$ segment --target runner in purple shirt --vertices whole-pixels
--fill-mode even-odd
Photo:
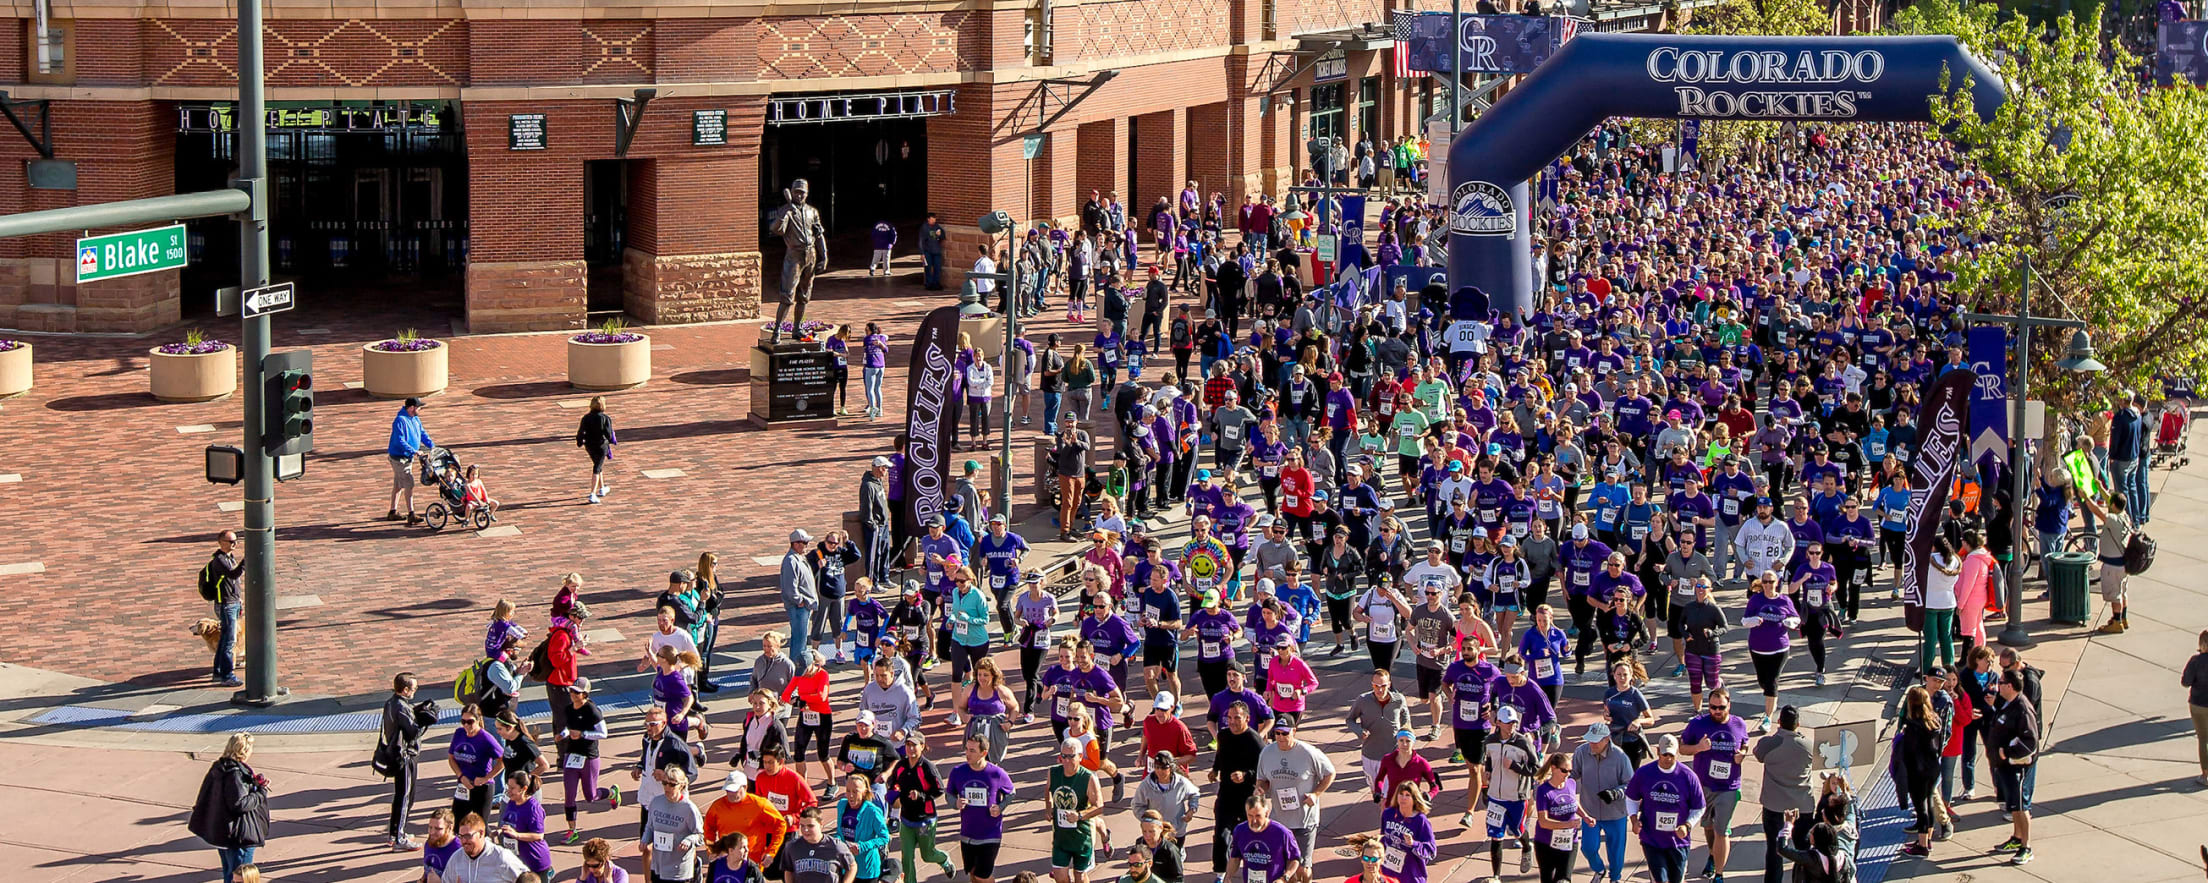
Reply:
[[[1661,883],[1683,882],[1687,854],[1691,846],[1691,831],[1699,823],[1706,806],[1704,791],[1694,771],[1679,763],[1679,746],[1677,737],[1666,734],[1657,740],[1657,758],[1636,770],[1627,787],[1626,797],[1639,805],[1633,824],[1638,833],[1653,879]]]
[[[1270,794],[1253,794],[1246,802],[1246,820],[1235,827],[1231,837],[1228,866],[1224,879],[1230,883],[1279,883],[1296,875],[1305,858],[1293,833],[1286,827],[1270,819]]]

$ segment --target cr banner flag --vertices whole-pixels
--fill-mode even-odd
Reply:
[[[1957,369],[1940,376],[1924,394],[1918,418],[1921,438],[1906,467],[1912,491],[1906,521],[1905,562],[1900,586],[1908,626],[1921,631],[1926,580],[1934,541],[1946,516],[1947,499],[1967,452],[1969,428],[1968,395],[1977,378],[1972,370]]]
[[[1968,365],[1977,376],[1970,393],[1970,424],[1973,432],[1970,444],[1970,460],[1978,466],[1981,477],[1993,476],[2006,469],[2009,461],[2009,428],[2007,424],[2010,410],[2006,384],[2008,376],[2008,350],[2007,329],[1996,324],[1970,327],[1967,337]]]
[[[1462,56],[1466,72],[1497,74],[1527,74],[1549,58],[1576,29],[1576,22],[1566,16],[1494,15],[1463,15],[1462,27],[1457,36],[1462,43]],[[1449,72],[1457,56],[1452,50],[1450,12],[1430,12],[1410,17],[1400,13],[1393,17],[1399,49],[1406,54],[1405,64],[1410,70]]]
[[[952,451],[947,447],[956,414],[951,408],[959,318],[956,305],[936,308],[924,318],[913,342],[908,377],[907,422],[900,479],[909,524],[916,533],[929,517],[945,512]]]

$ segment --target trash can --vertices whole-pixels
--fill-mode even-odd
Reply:
[[[2050,618],[2056,622],[2082,625],[2090,620],[2089,591],[2090,568],[2097,561],[2094,555],[2081,552],[2063,552],[2046,556],[2051,602]]]

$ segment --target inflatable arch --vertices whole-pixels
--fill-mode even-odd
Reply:
[[[1943,70],[1949,73],[1952,90],[1968,84],[1977,112],[1990,117],[2006,96],[1995,74],[1950,36],[1870,37],[1751,37],[1588,33],[1572,40],[1455,139],[1447,159],[1450,210],[1448,264],[1452,304],[1487,302],[1496,310],[1524,314],[1535,307],[1529,179],[1607,117],[1893,122],[1929,122],[1930,97],[1940,92]]]

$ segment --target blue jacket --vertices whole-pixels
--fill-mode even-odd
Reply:
[[[854,808],[847,799],[838,799],[836,806],[836,832],[852,849],[857,864],[856,877],[860,879],[871,879],[881,876],[881,858],[889,843],[889,829],[886,823],[886,812],[881,803],[871,800],[864,800]]]
[[[394,418],[387,451],[388,455],[395,458],[409,458],[434,446],[417,415],[408,414],[403,406]]]

